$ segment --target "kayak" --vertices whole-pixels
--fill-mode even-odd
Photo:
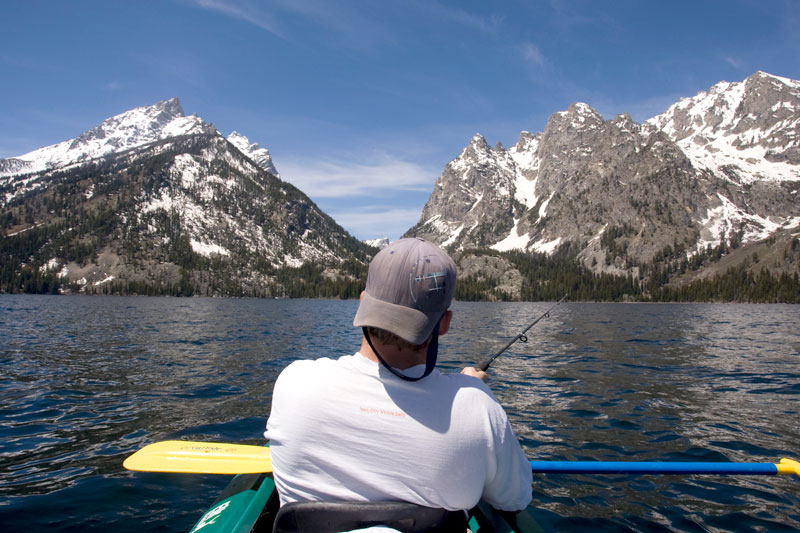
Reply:
[[[438,531],[445,530],[481,532],[539,532],[543,530],[533,517],[537,510],[530,506],[517,513],[499,512],[483,501],[466,514],[460,511],[447,511],[398,502],[294,502],[281,507],[272,474],[270,446],[207,442],[177,441],[163,441],[147,445],[125,459],[122,466],[131,471],[235,475],[220,497],[191,530],[205,533],[262,531],[280,533],[300,531],[343,531],[381,524],[402,531]],[[730,475],[800,475],[800,462],[783,457],[779,463],[743,462],[535,461],[530,461],[532,472],[541,474]],[[333,522],[337,527],[345,524],[352,527],[333,529]]]
[[[295,502],[281,506],[273,476],[269,444],[262,446],[211,442],[163,441],[147,445],[125,459],[123,463],[124,468],[134,471],[209,474],[235,474],[215,503],[207,510],[190,531],[204,533],[244,533],[249,532],[286,533],[304,531],[317,533],[347,531],[380,525],[402,531],[469,531],[482,533],[501,532],[539,533],[543,531],[533,518],[531,505],[519,512],[498,511],[482,500],[468,513],[461,511],[449,511],[400,502]]]
[[[223,533],[272,532],[280,508],[278,495],[272,475],[268,473],[236,475],[224,490],[219,498],[191,529],[191,533]],[[532,506],[517,513],[510,513],[496,510],[482,501],[469,512],[467,525],[470,531],[483,533],[500,532],[504,533],[523,532],[542,532],[541,528],[536,522],[531,514]],[[325,533],[321,527],[306,527],[298,529],[280,529],[280,531],[314,531],[318,533]],[[369,521],[372,517],[370,511],[355,511],[364,514],[363,519]],[[357,509],[359,504],[353,504]],[[414,506],[418,509],[428,509]],[[446,527],[442,530],[452,530]],[[394,525],[391,521],[388,526]]]

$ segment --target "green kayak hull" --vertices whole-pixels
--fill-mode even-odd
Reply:
[[[228,533],[271,532],[275,516],[279,508],[279,500],[273,477],[269,474],[242,474],[234,477],[220,497],[192,528],[191,533]],[[541,529],[531,514],[532,507],[517,513],[511,513],[498,511],[482,501],[469,513],[469,528],[474,533],[514,533],[541,533]]]

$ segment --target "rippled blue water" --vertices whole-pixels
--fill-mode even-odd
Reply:
[[[123,458],[147,443],[174,438],[260,443],[274,379],[292,359],[349,354],[358,347],[359,331],[351,327],[356,301],[193,299],[0,295],[0,523],[5,531],[69,530],[164,531],[189,529],[228,482],[225,476],[172,475],[124,472]],[[531,459],[734,461],[773,462],[784,456],[800,459],[800,311],[797,306],[600,304],[566,303],[530,331],[528,344],[517,343],[491,366],[491,383]],[[664,531],[795,531],[800,529],[800,478],[785,476],[596,476],[534,475],[533,498],[539,509],[536,518],[545,530]],[[545,303],[457,303],[452,331],[442,339],[441,367],[454,370],[485,359],[548,307]]]

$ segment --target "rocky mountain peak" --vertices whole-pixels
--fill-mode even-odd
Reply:
[[[180,117],[184,116],[184,112],[178,97],[173,97],[173,98],[163,101],[155,105],[154,107],[162,109],[161,115],[162,114],[169,119],[174,118]]]
[[[462,157],[479,160],[489,156],[492,150],[492,148],[481,134],[477,133],[471,138],[469,143],[462,153]]]
[[[602,128],[604,122],[602,116],[589,106],[582,103],[574,103],[567,110],[553,114],[548,121],[545,129],[542,142],[548,143],[553,142],[574,144],[572,143],[584,144],[590,141],[593,136]]]
[[[473,182],[475,177],[471,172],[464,173],[470,169],[492,167],[501,163],[498,158],[507,158],[505,150],[500,143],[499,147],[492,148],[481,134],[476,133],[457,158],[450,162],[448,166],[453,172],[460,175],[464,180]]]
[[[763,180],[792,181],[800,178],[800,83],[761,72],[757,72],[742,82],[720,82],[706,92],[701,92],[691,98],[683,98],[662,114],[647,121],[647,125],[663,132],[683,150],[697,169],[706,169],[726,176],[734,183],[752,183]]]
[[[74,139],[38,149],[18,157],[0,161],[0,177],[26,173],[34,173],[62,168],[76,164],[80,164],[115,153],[174,137],[197,134],[213,134],[217,132],[212,124],[206,123],[195,115],[186,117],[177,97],[150,105],[135,108],[104,120],[97,126],[83,133]]]
[[[601,115],[587,104],[580,102],[571,104],[566,111],[554,114],[550,119],[559,125],[565,124],[574,129],[584,129],[602,126],[603,120]]]
[[[186,118],[177,98],[117,114],[74,139],[0,162],[0,170],[10,173],[0,181],[0,236],[22,242],[19,253],[9,254],[3,267],[14,271],[1,282],[0,291],[49,290],[150,294],[287,295],[319,296],[318,289],[356,291],[359,265],[365,265],[371,249],[347,233],[297,188],[278,179],[268,151],[235,131],[227,140],[212,126],[194,115]],[[284,271],[309,263],[314,279],[300,280]],[[32,271],[37,279],[24,285]],[[346,262],[349,270],[338,270]],[[308,280],[308,291],[301,286]]]
[[[789,120],[796,123],[800,109],[800,86],[796,83],[769,75],[763,72],[759,72],[744,81],[744,92],[740,103],[736,111],[737,125],[731,130],[736,133],[742,133],[755,129],[766,130],[782,122]],[[767,144],[775,145],[776,139],[768,139]],[[755,144],[761,139],[751,138],[750,143]],[[742,139],[742,145],[749,140]],[[784,143],[785,139],[781,139],[779,145]]]
[[[522,131],[519,136],[515,148],[519,151],[526,150],[530,149],[530,146],[538,142],[538,135],[532,133],[527,131]]]
[[[511,149],[490,148],[481,135],[474,136],[458,158],[447,165],[425,207],[419,223],[408,232],[459,250],[474,248],[552,252],[567,241],[576,246],[584,265],[598,271],[618,274],[635,272],[637,266],[657,259],[668,249],[680,249],[689,254],[736,238],[738,243],[762,239],[783,228],[796,228],[800,219],[800,206],[795,199],[800,182],[800,83],[760,72],[741,82],[721,82],[691,98],[683,98],[662,114],[638,125],[627,112],[607,121],[589,105],[578,102],[550,117],[542,134],[523,131]]]
[[[96,140],[106,140],[117,149],[148,142],[182,133],[181,129],[189,131],[196,128],[202,128],[202,121],[196,117],[185,117],[182,107],[178,98],[173,98],[148,106],[139,107],[106,119],[98,126],[82,134],[72,141],[70,148],[74,149]],[[179,131],[169,131],[170,129]]]
[[[636,126],[632,118],[628,112],[623,113],[618,115],[612,120],[612,124],[621,129],[629,129],[632,127]]]
[[[234,130],[226,139],[244,154],[255,162],[258,166],[277,177],[280,177],[269,152],[266,148],[261,148],[258,143],[251,143],[248,138]]]
[[[488,143],[484,137],[479,132],[473,135],[469,144],[472,146],[483,147],[489,147]]]

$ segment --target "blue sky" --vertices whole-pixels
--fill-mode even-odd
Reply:
[[[10,157],[77,136],[106,118],[138,106],[178,96],[186,114],[196,113],[226,135],[235,129],[269,150],[284,180],[294,183],[355,236],[365,239],[387,236],[394,240],[416,222],[439,174],[477,132],[491,143],[515,144],[521,131],[542,132],[549,116],[577,101],[586,102],[608,119],[627,111],[639,123],[659,113],[680,98],[706,90],[719,81],[740,81],[759,70],[800,80],[800,2],[793,0],[657,1],[443,1],[223,0],[49,1],[27,0],[1,2],[0,63],[0,157]]]

